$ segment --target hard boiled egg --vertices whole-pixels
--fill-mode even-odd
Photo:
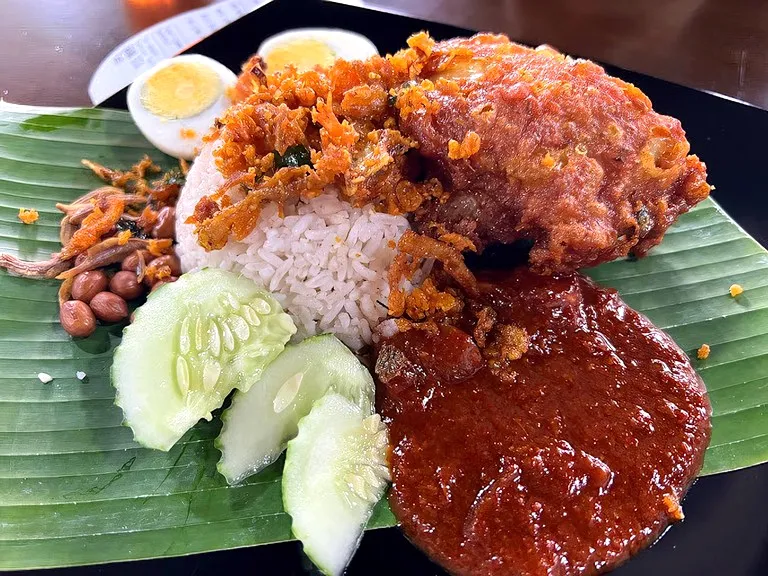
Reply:
[[[376,46],[367,38],[359,34],[339,29],[317,28],[303,28],[280,33],[265,40],[258,49],[258,54],[266,61],[268,72],[275,72],[292,63],[300,71],[309,70],[318,65],[325,66],[332,64],[336,59],[361,60],[379,54]]]
[[[127,98],[128,108],[138,128],[155,147],[174,157],[192,159],[201,146],[203,137],[211,127],[216,119],[231,104],[225,90],[236,82],[236,74],[215,60],[199,55],[182,55],[163,61],[137,78],[128,90]]]

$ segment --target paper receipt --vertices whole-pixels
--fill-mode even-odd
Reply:
[[[268,2],[270,0],[228,0],[213,5],[186,12],[152,26],[125,41],[109,53],[96,70],[89,83],[88,94],[93,104],[97,105],[110,97],[128,85],[139,75],[153,66],[158,62],[174,55]]]

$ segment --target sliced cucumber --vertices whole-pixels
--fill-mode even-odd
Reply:
[[[231,406],[222,414],[223,427],[215,445],[223,453],[217,468],[232,485],[259,471],[276,460],[285,448],[288,441],[296,435],[298,421],[309,412],[314,402],[330,390],[342,394],[356,404],[367,414],[373,414],[374,384],[370,373],[347,347],[333,335],[325,334],[309,338],[296,345],[289,345],[264,371],[260,380],[247,391],[235,393]]]
[[[233,388],[246,390],[259,379],[265,366],[277,356],[296,329],[291,319],[268,293],[256,287],[251,280],[216,268],[182,275],[177,282],[165,286],[151,294],[144,305],[137,309],[134,322],[125,329],[122,341],[115,351],[112,370],[112,381],[117,391],[116,404],[122,408],[126,424],[132,428],[137,442],[148,447],[167,450],[201,418],[210,419],[212,410],[218,408]]]
[[[374,506],[384,494],[389,477],[386,461],[387,443],[386,429],[377,414],[369,415],[348,399],[338,394],[328,394],[316,403],[309,414],[299,422],[297,437],[288,443],[282,482],[283,503],[286,512],[292,516],[292,529],[295,536],[303,543],[304,551],[323,573],[329,575],[341,575],[359,543]]]

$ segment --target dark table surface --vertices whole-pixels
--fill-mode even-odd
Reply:
[[[601,0],[366,0],[354,3],[378,7],[459,26],[505,32],[514,39],[534,44],[547,43],[572,53],[697,88],[715,91],[768,108],[768,2],[762,0],[645,0],[641,2]],[[207,0],[1,0],[0,7],[0,96],[12,102],[45,105],[88,105],[86,87],[94,69],[113,47],[135,32],[179,12],[211,3]]]
[[[546,42],[575,53],[696,86],[715,90],[768,106],[768,50],[768,2],[710,2],[703,0],[647,1],[635,9],[624,2],[508,2],[441,0],[410,1],[388,0],[377,4],[465,26],[506,31],[514,38],[533,43]],[[87,103],[86,86],[92,70],[109,50],[127,35],[181,9],[206,3],[168,0],[48,0],[44,6],[22,0],[4,0],[0,5],[0,30],[4,41],[0,61],[0,93],[13,102],[62,105]],[[736,472],[699,479],[685,501],[686,521],[673,529],[655,546],[615,572],[621,576],[670,575],[768,575],[768,464]],[[759,166],[764,162],[761,142],[768,130],[768,113],[712,96],[623,71],[611,70],[634,82],[649,94],[659,110],[681,118],[696,152],[707,160],[719,203],[764,245],[768,244],[768,201],[762,191],[763,185],[746,166]],[[310,574],[296,542],[187,557],[46,572],[57,576],[151,574],[219,574],[242,570],[258,574]],[[368,532],[350,568],[350,575],[396,574],[443,575],[395,529]],[[230,37],[203,43],[201,51],[223,59],[217,52],[230,43]],[[406,34],[405,28],[420,25],[413,21],[387,33]],[[385,33],[373,29],[364,31],[372,36]],[[443,35],[458,33],[444,27]]]

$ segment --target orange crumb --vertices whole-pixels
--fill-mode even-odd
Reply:
[[[529,345],[529,338],[525,329],[512,325],[507,325],[503,324],[498,326],[498,332],[488,351],[489,354],[497,353],[502,359],[513,360],[518,360],[527,352]]]
[[[172,275],[170,266],[166,265],[154,266],[151,263],[146,270],[145,275],[152,279],[157,280],[162,280],[168,278]]]
[[[448,144],[448,157],[453,160],[469,158],[480,150],[480,138],[478,134],[473,131],[469,131],[465,136],[461,143],[451,139]]]
[[[144,229],[149,229],[156,223],[158,216],[158,212],[154,210],[149,206],[145,206],[140,216],[136,221],[137,226]]]
[[[148,250],[153,256],[158,257],[162,255],[171,247],[172,243],[172,239],[159,239],[155,240],[150,240],[148,243]]]
[[[458,250],[462,252],[465,251],[477,252],[477,249],[474,243],[467,237],[457,233],[447,233],[439,235],[439,240],[443,242],[451,245]]]
[[[400,181],[395,188],[395,197],[396,203],[401,213],[412,212],[418,209],[424,201],[424,197],[421,192],[421,187],[417,184],[406,181]]]
[[[478,347],[483,348],[486,346],[486,338],[495,325],[497,318],[497,313],[491,308],[485,305],[477,315],[477,322],[473,332],[473,336]]]
[[[408,87],[401,91],[396,102],[396,106],[400,111],[402,118],[406,118],[411,114],[423,110],[430,114],[437,112],[441,104],[437,101],[431,101],[426,93],[434,89],[434,83],[429,80],[423,80],[420,84]]]
[[[422,330],[434,336],[438,335],[439,331],[439,327],[435,322],[430,320],[423,322],[413,322],[404,318],[398,318],[394,320],[399,332],[405,332],[413,328],[414,329]]]
[[[554,166],[555,162],[554,158],[552,156],[548,151],[544,156],[541,161],[542,166],[546,167],[547,168],[551,168]]]
[[[193,139],[197,136],[197,132],[195,130],[188,128],[181,128],[179,132],[180,137],[184,139]]]
[[[460,92],[460,88],[458,84],[455,80],[448,79],[443,77],[439,77],[436,82],[436,87],[443,92],[448,94],[455,95]]]
[[[742,286],[738,284],[734,284],[730,286],[729,290],[731,297],[736,297],[743,293],[744,290]]]
[[[25,224],[31,224],[35,222],[39,219],[39,215],[38,211],[34,209],[19,208],[18,218]]]
[[[623,92],[636,104],[640,107],[646,109],[650,109],[652,105],[650,100],[642,91],[632,84],[624,82],[620,82]]]
[[[495,318],[488,318],[484,321],[489,325],[490,333],[483,333],[481,328],[476,336],[480,336],[485,346],[482,350],[482,354],[486,358],[488,366],[495,375],[505,382],[510,382],[515,380],[514,362],[522,358],[529,348],[529,337],[525,329],[517,326],[504,324],[495,324]]]
[[[424,281],[421,286],[414,288],[412,292],[405,297],[405,313],[409,318],[419,321],[433,317],[437,313],[446,313],[455,309],[460,305],[460,301],[450,293],[439,290],[429,276]]]
[[[670,495],[665,495],[663,498],[663,502],[666,508],[668,514],[671,519],[675,521],[679,521],[684,519],[684,514],[679,502],[674,496]]]
[[[126,230],[119,232],[117,236],[118,244],[118,245],[122,246],[126,244],[129,240],[131,238],[132,234],[130,230]]]
[[[400,317],[405,313],[406,299],[405,291],[400,286],[401,280],[406,277],[408,270],[408,259],[406,254],[402,253],[397,253],[390,266],[388,273],[388,281],[390,288],[390,293],[388,301],[388,314],[393,317]]]
[[[396,244],[394,240],[388,240],[387,245],[390,249],[394,249],[396,248]]]
[[[697,354],[698,359],[703,360],[708,358],[711,350],[709,345],[707,344],[702,344],[700,348],[698,349]]]
[[[408,38],[407,43],[409,47],[417,49],[424,53],[427,58],[431,53],[435,42],[426,31],[422,31],[416,34],[415,34]]]

